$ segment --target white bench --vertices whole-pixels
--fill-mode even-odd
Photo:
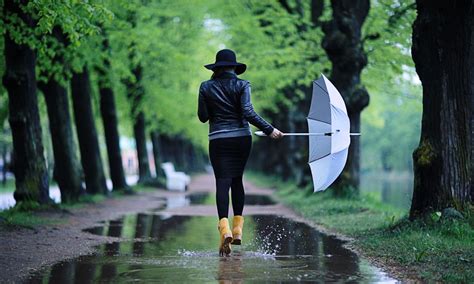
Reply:
[[[190,182],[190,176],[185,174],[184,172],[176,172],[174,166],[171,162],[166,162],[161,165],[166,177],[166,186],[168,190],[181,191],[186,191],[188,186]]]

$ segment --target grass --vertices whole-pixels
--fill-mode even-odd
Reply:
[[[60,210],[58,205],[41,205],[36,202],[26,201],[24,202],[20,202],[15,206],[6,210],[0,212],[0,228],[3,227],[9,229],[18,227],[22,227],[30,229],[34,229],[34,227],[40,225],[57,224],[63,222],[58,218],[46,218],[37,213],[54,210]]]
[[[462,283],[474,283],[474,228],[474,213],[470,212],[463,212],[466,218],[462,220],[444,220],[439,217],[440,213],[429,216],[423,220],[409,221],[406,216],[408,212],[404,210],[382,203],[374,195],[366,194],[354,199],[337,199],[332,196],[330,190],[320,193],[315,193],[299,188],[289,182],[282,182],[278,179],[254,173],[245,175],[257,185],[276,188],[278,199],[305,217],[329,229],[354,238],[354,244],[362,250],[367,256],[385,260],[386,262],[413,269],[423,281],[436,281]]]

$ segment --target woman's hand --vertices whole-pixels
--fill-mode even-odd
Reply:
[[[270,135],[271,138],[274,139],[280,139],[284,136],[283,133],[276,128],[275,127],[273,131]]]

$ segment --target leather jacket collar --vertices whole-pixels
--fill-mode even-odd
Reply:
[[[214,77],[212,78],[215,79],[227,79],[238,78],[236,74],[233,72],[229,71],[225,71],[221,73]]]

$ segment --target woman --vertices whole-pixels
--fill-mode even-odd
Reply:
[[[245,194],[242,180],[244,168],[251,150],[251,133],[248,121],[261,130],[267,135],[275,139],[281,138],[283,134],[255,113],[250,98],[250,82],[237,78],[237,75],[244,73],[246,69],[246,64],[236,62],[236,54],[231,50],[225,49],[216,53],[216,63],[204,66],[214,72],[210,80],[203,82],[200,87],[199,93],[198,114],[200,121],[204,123],[209,121],[209,153],[216,181],[216,201],[219,218],[218,227],[220,234],[220,244],[219,253],[228,255],[231,251],[231,243],[237,245],[241,244],[244,219],[242,215],[244,204]],[[229,188],[231,188],[233,213],[233,230],[230,230],[228,218],[229,196]]]

